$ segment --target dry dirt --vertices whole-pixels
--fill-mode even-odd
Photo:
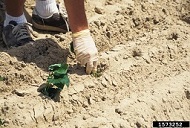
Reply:
[[[27,45],[16,48],[8,49],[4,46],[2,38],[0,44],[0,75],[6,78],[4,81],[0,81],[0,119],[4,124],[0,124],[0,127],[15,128],[33,128],[37,127],[42,128],[130,128],[152,128],[152,121],[158,120],[173,121],[181,120],[190,121],[190,2],[187,0],[164,0],[160,1],[156,0],[88,0],[85,4],[91,31],[100,53],[100,64],[105,70],[102,75],[98,78],[85,74],[84,69],[78,65],[69,50],[69,44],[71,40],[71,33],[64,34],[42,31],[35,29],[34,39],[37,41],[33,46]],[[69,88],[65,87],[61,93],[61,102],[55,102],[51,99],[37,92],[38,87],[46,82],[48,74],[48,65],[66,62],[70,65],[69,72],[69,77],[71,82]],[[31,15],[31,11],[34,6],[34,2],[26,1],[26,9]],[[1,4],[1,22],[3,19],[3,4]]]

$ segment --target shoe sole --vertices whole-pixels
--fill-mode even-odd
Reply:
[[[57,27],[55,27],[46,25],[42,25],[38,24],[33,20],[32,19],[32,23],[34,27],[41,30],[52,31],[61,32],[65,33],[68,31]]]

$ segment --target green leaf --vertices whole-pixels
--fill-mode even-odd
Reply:
[[[5,78],[1,76],[0,77],[0,81],[4,81]]]
[[[0,126],[3,125],[4,125],[4,120],[0,118]]]
[[[68,73],[67,72],[68,64],[67,67],[65,66],[58,69],[53,72],[53,75],[58,76],[64,75]]]
[[[57,70],[61,68],[67,71],[68,67],[68,64],[52,64],[54,65],[50,65],[48,69],[49,71],[53,71]]]
[[[96,77],[96,78],[102,76],[102,73],[98,72],[93,72],[95,73],[91,73],[91,76]]]
[[[52,71],[60,68],[61,66],[61,64],[52,64],[54,65],[50,65],[48,69],[50,71]]]
[[[62,90],[65,84],[66,84],[68,88],[69,84],[69,81],[70,83],[68,76],[69,75],[64,75],[64,77],[62,78],[54,79],[56,78],[49,77],[47,81],[49,84],[52,84],[56,86],[60,89]]]
[[[65,75],[63,79],[65,80],[65,83],[67,87],[69,87],[70,81],[68,75]]]

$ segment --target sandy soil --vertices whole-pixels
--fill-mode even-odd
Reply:
[[[66,34],[42,31],[35,29],[34,39],[36,40],[35,46],[27,45],[16,48],[8,49],[4,46],[2,38],[0,42],[0,75],[6,78],[4,81],[0,81],[0,120],[4,122],[0,127],[15,128],[32,128],[36,127],[43,128],[127,128],[152,128],[152,121],[161,120],[169,121],[178,120],[183,120],[190,121],[190,2],[187,0],[164,0],[160,1],[154,0],[124,0],[92,0],[86,2],[86,9],[89,21],[91,31],[100,53],[100,66],[105,69],[102,76],[97,78],[92,76],[86,75],[83,68],[79,66],[69,50],[69,44],[71,41],[71,33]],[[69,64],[69,77],[71,82],[69,88],[65,87],[61,93],[61,102],[55,102],[51,99],[37,92],[38,87],[46,82],[48,74],[48,65],[65,62]],[[26,9],[30,15],[35,3],[27,0],[26,5]],[[1,0],[1,22],[3,19],[3,5]]]

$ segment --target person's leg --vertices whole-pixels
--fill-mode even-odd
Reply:
[[[23,9],[25,1],[26,0],[13,0],[15,1],[11,0],[5,0],[6,10],[7,14],[8,14],[15,17],[21,16],[23,13]]]
[[[29,43],[34,43],[33,39],[32,39],[30,34],[29,27],[26,23],[27,23],[27,21],[24,14],[24,4],[25,0],[5,0],[6,10],[6,16],[5,16],[3,32],[2,31],[3,40],[7,47],[15,47],[23,45]]]
[[[57,7],[56,2],[55,0],[36,0],[36,7],[35,5],[36,11],[37,11],[39,16],[42,18],[47,19],[51,17],[54,13],[59,13],[59,11]]]
[[[7,26],[8,25],[11,20],[12,22],[12,20],[17,22],[18,23],[23,23],[27,22],[23,12],[25,0],[13,0],[15,1],[11,0],[5,0],[6,10],[6,14],[4,24],[4,26]]]
[[[33,9],[32,19],[32,23],[34,27],[38,29],[52,31],[65,32],[69,31],[69,27],[67,22],[67,18],[62,15],[61,15],[56,3],[56,0],[36,0],[36,5],[34,11]]]
[[[64,0],[67,11],[68,14],[70,27],[72,32],[74,33],[78,32],[82,30],[88,29],[88,25],[86,16],[85,11],[84,4],[84,0]]]

